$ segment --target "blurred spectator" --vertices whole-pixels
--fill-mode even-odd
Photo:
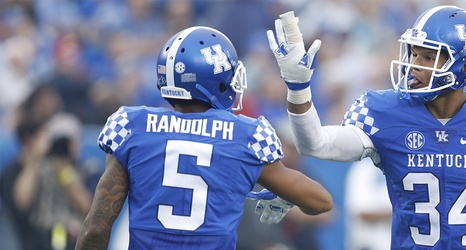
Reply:
[[[353,163],[347,175],[346,190],[347,224],[347,250],[389,250],[391,237],[391,205],[388,194],[384,176],[380,169],[374,166],[370,158],[366,158],[361,161]]]
[[[35,46],[32,40],[25,36],[13,36],[2,42],[0,46],[2,47],[3,51],[4,61],[2,67],[0,67],[0,116],[8,111],[12,107],[17,107],[27,96],[33,89],[31,73],[29,69],[34,58],[35,50]]]
[[[28,225],[27,212],[19,209],[19,201],[15,201],[15,181],[23,170],[35,168],[36,162],[36,158],[40,158],[45,154],[47,141],[46,140],[44,124],[43,120],[31,119],[24,119],[18,126],[16,130],[21,144],[21,152],[17,159],[13,162],[9,164],[0,177],[0,189],[2,201],[2,211],[7,214],[6,218],[10,221],[3,221],[2,225],[11,225],[10,229],[6,228],[5,232],[1,231],[3,238],[6,233],[10,234],[8,239],[9,240],[1,244],[6,244],[6,246],[2,245],[2,247],[10,246],[17,246],[13,249],[26,249],[26,246],[21,247],[17,244],[22,244],[23,236],[20,240],[20,230],[22,235],[28,236],[33,234],[32,229]],[[26,166],[34,165],[31,167],[26,167]],[[23,173],[29,172],[28,170]]]
[[[14,159],[19,150],[18,139],[14,131],[18,125],[19,121],[25,117],[29,117],[31,119],[46,120],[56,113],[61,110],[61,100],[53,87],[46,84],[38,86],[31,90],[32,92],[28,94],[26,99],[22,101],[19,105],[10,108],[3,118],[0,123],[0,172],[10,160]]]
[[[53,87],[46,84],[36,86],[22,103],[10,110],[2,122],[0,129],[0,174],[6,166],[6,164],[15,159],[19,152],[20,144],[19,140],[20,140],[15,132],[19,123],[24,119],[45,121],[61,110],[61,100]]]
[[[1,177],[1,189],[4,207],[10,214],[13,221],[13,225],[22,244],[22,249],[73,249],[81,224],[91,205],[91,192],[86,186],[86,181],[89,177],[84,175],[83,170],[78,161],[81,127],[81,123],[74,115],[59,113],[48,120],[44,120],[26,116],[19,124],[17,131],[22,145],[22,149],[18,159],[9,165]]]
[[[57,91],[63,100],[63,108],[65,112],[69,112],[77,115],[82,122],[85,123],[104,122],[105,118],[102,120],[95,120],[99,118],[98,109],[94,108],[90,96],[92,85],[84,58],[82,45],[77,33],[67,33],[60,37],[57,42],[55,48],[55,65],[54,70],[50,76],[46,79]]]
[[[15,116],[15,121],[28,117],[34,119],[45,121],[47,120],[57,113],[63,111],[63,101],[56,90],[51,84],[45,83],[38,86],[32,91],[28,97],[14,112]],[[13,127],[15,123],[14,121]]]

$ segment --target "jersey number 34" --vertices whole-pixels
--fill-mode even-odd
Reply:
[[[427,185],[427,190],[429,198],[429,202],[415,202],[415,213],[419,213],[428,214],[430,223],[430,234],[421,234],[418,227],[410,226],[411,236],[416,244],[430,246],[434,246],[440,238],[440,214],[436,208],[440,201],[440,194],[439,181],[437,177],[431,173],[410,173],[403,179],[404,189],[408,191],[414,191],[414,185],[421,184]],[[466,213],[461,212],[466,208],[466,188],[459,196],[451,208],[448,214],[448,224],[453,225],[466,225]],[[463,235],[461,240],[462,242],[462,246],[466,246],[466,235]]]

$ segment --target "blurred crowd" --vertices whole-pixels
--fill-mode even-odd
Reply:
[[[193,25],[205,25],[221,30],[231,39],[247,69],[249,86],[244,97],[245,108],[241,113],[255,117],[263,114],[277,130],[283,141],[290,146],[284,160],[292,161],[289,165],[309,173],[315,168],[295,153],[286,123],[286,87],[280,78],[278,67],[268,46],[266,29],[274,29],[274,20],[282,13],[292,10],[300,17],[300,27],[308,47],[316,37],[323,41],[313,79],[313,100],[324,124],[340,122],[346,108],[366,89],[391,88],[389,72],[390,60],[398,58],[398,38],[424,10],[439,4],[452,4],[464,7],[464,0],[158,0],[0,0],[0,172],[1,176],[0,223],[0,245],[2,249],[68,249],[72,249],[77,230],[89,207],[96,181],[103,169],[104,154],[96,146],[97,134],[109,115],[122,105],[167,106],[156,88],[155,68],[158,52],[165,41],[180,30]],[[289,215],[280,225],[261,225],[248,206],[239,234],[238,249],[312,249],[343,249],[344,242],[340,245],[317,238],[318,232],[332,223],[339,228],[344,228],[338,223],[345,208],[341,192],[334,192],[336,209],[332,215],[321,218],[306,219]],[[343,190],[344,183],[332,180],[333,171],[313,177],[328,185],[334,185],[328,190]]]

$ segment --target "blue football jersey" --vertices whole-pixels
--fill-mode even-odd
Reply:
[[[128,197],[129,215],[130,249],[235,249],[237,237],[237,229],[244,209],[245,195],[252,190],[265,164],[280,160],[283,156],[281,143],[272,127],[263,116],[256,119],[222,110],[211,109],[203,113],[180,113],[169,109],[140,106],[141,107],[122,107],[109,117],[98,139],[99,146],[106,152],[115,156],[128,172],[130,189]]]
[[[372,139],[380,157],[380,162],[376,164],[384,173],[393,210],[391,249],[466,249],[466,105],[444,125],[429,113],[425,106],[412,100],[400,99],[394,90],[386,90],[384,91],[368,91],[357,100],[346,113],[342,125],[353,124],[359,127]]]

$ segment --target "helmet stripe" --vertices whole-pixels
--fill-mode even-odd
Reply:
[[[178,53],[179,48],[184,40],[190,33],[199,28],[200,27],[193,27],[186,29],[179,34],[175,39],[171,46],[167,55],[166,70],[167,86],[175,86],[174,79],[174,67],[177,51]]]
[[[427,21],[429,20],[431,16],[441,9],[445,8],[454,7],[456,6],[437,6],[427,11],[421,18],[417,23],[413,29],[422,30]]]

